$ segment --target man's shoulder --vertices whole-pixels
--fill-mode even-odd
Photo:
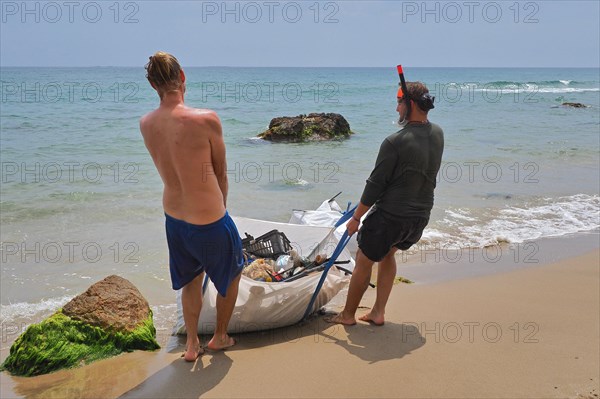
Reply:
[[[203,136],[208,134],[208,137],[215,135],[220,136],[222,133],[222,126],[219,118],[216,112],[212,110],[206,109],[192,108],[188,107],[182,115],[182,122],[193,132],[201,132]]]
[[[405,136],[415,132],[423,131],[423,129],[427,129],[428,125],[430,132],[443,132],[442,128],[438,124],[431,122],[427,123],[429,124],[423,125],[417,125],[413,126],[409,124],[395,133],[391,134],[388,138],[397,138]]]
[[[211,126],[218,124],[220,125],[220,120],[216,112],[212,110],[208,109],[193,108],[189,107],[186,108],[185,117],[190,120],[198,123],[207,124]]]
[[[211,118],[218,117],[216,111],[210,109],[200,108],[186,107],[186,111],[190,112],[189,113],[199,117],[207,118]]]
[[[156,111],[156,110],[149,112],[144,115],[140,118],[139,124],[141,132],[144,133],[144,132],[147,127],[151,122],[153,118],[153,116]]]
[[[439,125],[432,123],[432,127],[431,129],[432,135],[442,142],[442,147],[443,145],[444,137],[444,133],[442,128]]]
[[[421,134],[418,132],[422,132],[423,126],[416,127],[408,125],[398,131],[387,136],[384,141],[394,146],[402,145],[403,142],[413,140],[415,136]],[[435,123],[429,122],[429,130],[433,135],[438,136],[443,136],[443,131],[441,127]]]
[[[387,136],[384,140],[384,142],[387,142],[391,144],[397,143],[397,142],[402,140],[402,138],[408,134],[410,134],[410,130],[406,127],[403,128]]]
[[[442,132],[443,134],[443,129],[438,124],[430,122],[432,130],[433,131]]]

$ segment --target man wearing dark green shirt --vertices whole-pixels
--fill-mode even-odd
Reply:
[[[397,109],[403,129],[387,137],[381,145],[374,169],[368,179],[359,204],[352,219],[347,223],[347,231],[351,235],[358,231],[361,217],[369,211],[358,234],[359,248],[344,310],[327,321],[348,325],[356,324],[355,313],[369,283],[373,264],[378,261],[377,288],[376,300],[372,310],[358,319],[377,325],[383,325],[385,309],[396,274],[396,263],[394,255],[397,250],[407,250],[420,239],[424,228],[428,223],[433,204],[437,173],[440,167],[444,143],[443,130],[427,120],[428,111],[433,108],[433,100],[424,84],[419,82],[408,82],[406,88],[407,93],[398,92],[398,104]]]

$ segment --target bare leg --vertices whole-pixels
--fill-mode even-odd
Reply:
[[[198,322],[202,304],[202,284],[204,276],[204,272],[182,288],[182,303],[183,313],[187,336],[186,349],[184,356],[186,361],[194,361],[203,353],[198,336]]]
[[[352,325],[356,324],[355,313],[366,290],[370,281],[373,262],[359,249],[357,253],[356,263],[352,275],[345,307],[337,316],[330,318],[326,321],[333,323],[337,323],[347,325]]]
[[[374,305],[370,312],[359,318],[359,320],[370,322],[376,325],[384,325],[384,320],[385,308],[391,292],[396,274],[397,267],[394,255],[397,249],[396,248],[392,248],[383,260],[379,262],[378,267],[376,300]]]
[[[218,293],[217,300],[217,322],[214,334],[207,346],[210,349],[214,351],[224,349],[232,346],[235,344],[235,340],[227,334],[227,328],[234,309],[238,294],[238,289],[241,273],[229,284],[225,298]]]

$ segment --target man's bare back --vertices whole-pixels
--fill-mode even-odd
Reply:
[[[161,103],[160,107],[144,116],[140,122],[140,128],[146,145],[158,170],[164,184],[163,205],[165,213],[175,218],[183,220],[189,223],[202,225],[211,223],[223,217],[226,209],[227,185],[225,149],[219,117],[212,111],[187,107],[174,96],[170,98],[171,93],[167,93]]]
[[[146,146],[164,183],[163,204],[165,214],[165,229],[169,254],[169,266],[172,288],[181,291],[181,301],[187,336],[184,357],[186,361],[195,361],[203,352],[198,335],[199,314],[202,308],[202,290],[204,275],[208,276],[218,291],[216,302],[217,314],[213,337],[207,344],[207,348],[218,351],[235,345],[235,340],[226,333],[236,301],[241,274],[244,264],[241,240],[234,222],[226,210],[228,187],[226,169],[225,146],[219,119],[214,111],[190,108],[184,105],[186,75],[174,55],[163,52],[156,52],[145,66],[148,80],[160,97],[160,106],[140,119],[140,128]]]

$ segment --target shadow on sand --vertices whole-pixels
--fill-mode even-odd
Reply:
[[[170,398],[176,393],[177,397],[196,398],[213,389],[227,374],[233,363],[232,359],[227,356],[227,352],[207,352],[194,362],[186,362],[180,357],[148,378],[136,387],[123,394],[120,398]],[[185,347],[185,336],[172,336],[165,349],[169,353],[183,352]]]
[[[384,326],[375,326],[368,324],[359,322],[353,326],[338,326],[346,331],[347,337],[339,338],[334,335],[330,335],[329,338],[338,345],[345,349],[351,354],[371,364],[376,362],[401,358],[426,344],[426,339],[420,333],[417,327],[413,324],[401,324],[390,322],[386,322]]]
[[[369,363],[401,358],[424,345],[426,341],[414,325],[400,324],[387,322],[385,326],[377,327],[362,323],[350,327],[329,324],[321,317],[313,317],[307,321],[283,328],[240,334],[231,334],[239,341],[235,346],[224,352],[208,352],[193,363],[188,363],[180,359],[174,361],[120,397],[124,398],[169,398],[176,392],[179,397],[199,397],[211,390],[221,382],[233,365],[233,360],[227,355],[236,351],[253,350],[275,345],[295,342],[312,338],[315,343],[326,343],[338,345],[345,349],[351,354]],[[172,353],[183,352],[185,345],[185,336],[172,337],[165,350]],[[206,343],[210,337],[202,336],[202,342]]]

